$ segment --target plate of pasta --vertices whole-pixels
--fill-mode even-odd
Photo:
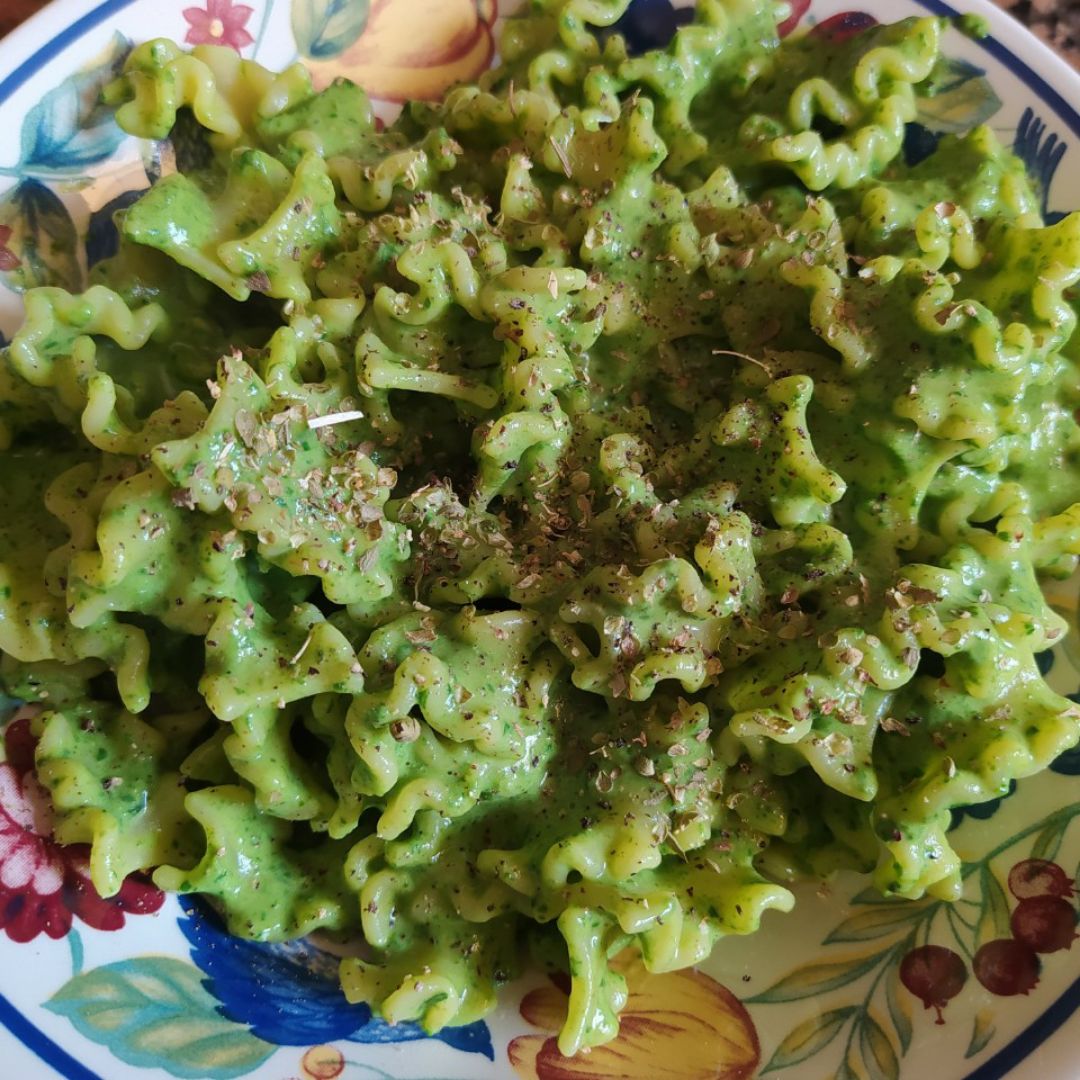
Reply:
[[[1080,339],[1079,76],[985,0],[698,0],[59,0],[0,45],[0,382],[0,1015],[7,1075],[302,1080],[684,1080],[1074,1077],[1080,839]]]

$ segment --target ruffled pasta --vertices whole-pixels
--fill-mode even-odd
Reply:
[[[279,941],[321,928],[365,941],[340,964],[346,996],[430,1031],[482,1017],[519,966],[526,935],[571,970],[570,1006],[558,1045],[567,1054],[612,1038],[628,992],[615,955],[630,949],[654,972],[697,964],[723,935],[755,932],[765,910],[791,908],[790,879],[857,868],[889,895],[956,897],[960,874],[948,834],[951,809],[994,798],[1079,740],[1078,707],[1049,690],[1034,658],[1066,632],[1039,588],[1080,560],[1080,387],[1074,290],[1080,279],[1080,216],[1045,227],[1023,168],[986,127],[947,139],[916,167],[901,160],[905,129],[939,62],[943,21],[917,18],[835,40],[776,36],[786,5],[759,0],[702,0],[667,48],[632,57],[616,29],[627,0],[541,0],[506,25],[501,66],[378,131],[362,89],[340,80],[317,94],[299,66],[277,76],[227,50],[152,42],[135,49],[108,95],[125,130],[163,139],[180,117],[206,140],[118,217],[120,246],[81,293],[36,289],[0,369],[0,438],[10,465],[0,483],[0,676],[7,694],[39,704],[37,762],[63,841],[90,844],[94,885],[109,895],[132,870],[150,870],[161,887],[210,896],[234,934]]]

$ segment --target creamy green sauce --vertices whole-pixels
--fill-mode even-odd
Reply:
[[[108,95],[128,131],[160,139],[180,122],[197,166],[165,177],[117,218],[123,242],[81,295],[37,289],[0,373],[0,647],[6,692],[39,703],[37,768],[55,803],[60,839],[92,844],[94,884],[108,895],[134,870],[152,868],[161,887],[210,896],[236,934],[267,941],[321,930],[368,945],[340,966],[347,996],[431,1030],[481,1017],[520,966],[526,936],[570,970],[574,984],[560,1046],[566,1054],[613,1037],[627,990],[608,959],[630,948],[657,972],[700,962],[724,934],[754,932],[764,910],[791,908],[790,880],[853,867],[895,896],[958,896],[960,863],[946,836],[951,808],[989,800],[1078,741],[1077,708],[1047,687],[1034,660],[1066,630],[1042,597],[1040,578],[1070,574],[1080,550],[1080,402],[1073,290],[1080,277],[1080,215],[1044,228],[1023,166],[984,128],[953,138],[913,168],[901,156],[905,126],[940,84],[942,21],[928,18],[872,28],[845,41],[775,38],[785,5],[758,0],[704,0],[667,49],[632,58],[610,26],[626,5],[544,0],[506,26],[502,67],[377,131],[363,91],[341,81],[316,94],[298,67],[277,76],[225,50],[153,42],[136,49]]]

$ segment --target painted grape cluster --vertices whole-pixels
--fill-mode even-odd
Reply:
[[[922,1001],[925,1008],[936,1010],[936,1024],[944,1024],[943,1007],[962,990],[968,980],[968,971],[963,959],[949,947],[933,944],[928,944],[913,949],[905,955],[900,965],[899,976],[902,983],[911,993]]]
[[[1011,937],[987,941],[976,951],[972,960],[972,969],[976,979],[987,990],[998,997],[1029,993],[1038,983],[1041,966],[1039,956],[1070,948],[1077,936],[1077,912],[1072,900],[1075,893],[1072,883],[1059,865],[1045,859],[1030,858],[1014,865],[1008,877],[1009,890],[1018,902],[1010,918]],[[938,1024],[944,1023],[942,1008],[963,989],[968,979],[968,968],[959,954],[945,946],[929,944],[910,950],[901,961],[899,974],[902,984],[928,1008],[936,1011]]]
[[[974,974],[980,983],[993,994],[1003,996],[1029,993],[1037,984],[1041,967],[1039,956],[1070,948],[1076,937],[1077,914],[1072,900],[1074,889],[1064,870],[1049,860],[1032,858],[1014,865],[1008,880],[1009,890],[1018,901],[1010,920],[1011,937],[986,942],[973,957]]]

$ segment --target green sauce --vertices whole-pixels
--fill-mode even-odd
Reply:
[[[506,26],[502,67],[377,131],[363,91],[341,82],[316,95],[298,67],[277,76],[222,49],[140,45],[107,95],[128,131],[162,138],[180,118],[206,165],[162,179],[118,218],[123,243],[82,295],[37,289],[0,373],[0,428],[9,462],[0,489],[0,643],[6,692],[38,701],[38,772],[54,798],[62,841],[92,843],[95,885],[110,894],[131,870],[153,868],[160,886],[211,896],[235,934],[275,941],[319,929],[368,944],[340,967],[347,996],[431,1030],[481,1017],[519,966],[523,935],[551,941],[574,979],[563,1052],[611,1039],[627,989],[607,959],[630,947],[656,972],[700,962],[724,934],[754,932],[765,909],[792,907],[787,881],[854,867],[895,896],[958,896],[960,863],[946,836],[952,808],[992,799],[1078,741],[1077,708],[1048,689],[1034,659],[1066,630],[1042,597],[1040,579],[1070,574],[1080,551],[1080,403],[1073,291],[1080,277],[1080,215],[1045,228],[1023,166],[984,128],[948,138],[918,166],[900,156],[906,125],[940,80],[942,21],[928,18],[872,28],[843,42],[776,39],[777,6],[762,0],[704,0],[667,49],[634,58],[608,28],[626,5],[544,0]]]

